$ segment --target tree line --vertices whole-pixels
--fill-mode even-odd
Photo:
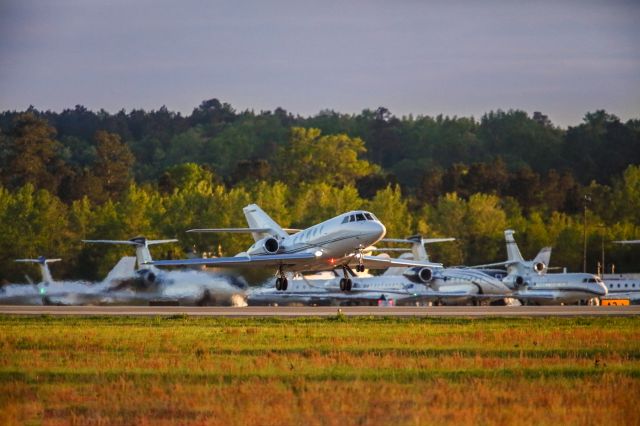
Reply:
[[[552,264],[576,270],[581,268],[582,214],[588,196],[589,269],[595,271],[601,242],[640,236],[640,119],[624,122],[604,111],[586,114],[581,124],[561,130],[539,112],[530,116],[522,111],[493,111],[476,120],[468,117],[396,117],[383,108],[350,115],[325,110],[312,117],[295,116],[283,110],[236,112],[230,105],[214,99],[205,101],[187,117],[164,108],[154,111],[92,112],[81,106],[63,111],[7,111],[0,114],[0,233],[0,280],[19,280],[24,267],[13,264],[15,258],[42,254],[65,257],[66,262],[58,266],[61,275],[88,278],[100,277],[125,251],[117,248],[87,247],[78,242],[83,238],[128,238],[142,234],[151,237],[179,237],[182,242],[159,255],[182,256],[188,247],[231,256],[249,244],[243,236],[195,236],[183,232],[192,227],[245,226],[241,207],[255,201],[286,226],[305,226],[350,209],[367,207],[383,219],[391,235],[398,237],[417,232],[430,236],[456,236],[457,242],[431,247],[435,258],[448,264],[481,263],[504,258],[502,231],[508,227],[516,229],[524,253],[532,257],[543,245],[554,245]],[[606,245],[619,270],[633,269],[638,249]]]

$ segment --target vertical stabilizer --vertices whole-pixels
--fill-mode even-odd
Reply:
[[[507,254],[507,258],[509,262],[524,262],[523,258],[516,242],[513,236],[516,231],[510,230],[505,230],[504,232],[506,244]]]
[[[57,262],[61,260],[60,258],[54,259],[47,259],[41,255],[38,259],[19,259],[15,260],[16,262],[29,263],[37,263],[40,269],[41,273],[41,282],[48,285],[54,282],[50,271],[48,265],[50,263]]]
[[[252,204],[243,208],[243,209],[249,228],[259,228],[264,229],[264,232],[253,232],[251,233],[255,241],[259,241],[266,237],[275,237],[279,240],[285,238],[289,235],[256,204]]]
[[[107,283],[107,284],[117,280],[120,280],[130,278],[135,275],[136,263],[136,257],[129,256],[127,257],[122,257],[112,270],[108,273],[103,282]]]
[[[534,265],[536,263],[542,263],[547,266],[550,264],[550,260],[552,249],[551,247],[545,247],[540,250],[540,251],[536,256],[533,261]]]
[[[413,260],[429,262],[429,258],[426,249],[425,244],[425,240],[419,235],[415,235],[407,238],[408,241],[411,241],[412,246],[411,247],[411,251],[413,255]]]
[[[136,247],[136,257],[138,265],[138,269],[147,268],[151,265],[148,264],[153,261],[148,247],[149,245],[169,243],[177,242],[177,239],[155,240],[149,240],[144,237],[136,237],[129,240],[82,240],[83,242],[88,243],[115,244],[128,245],[132,245]]]

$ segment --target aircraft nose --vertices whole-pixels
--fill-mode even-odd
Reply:
[[[596,283],[595,293],[599,295],[600,296],[604,296],[608,294],[608,290],[605,284],[603,283]]]
[[[382,239],[386,234],[386,227],[381,222],[377,221],[376,221],[371,223],[375,226],[374,227],[375,231],[378,237],[378,239]]]

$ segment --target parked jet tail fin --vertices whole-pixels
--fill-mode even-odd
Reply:
[[[111,271],[107,275],[104,280],[105,283],[110,283],[115,281],[129,278],[133,277],[135,273],[136,261],[136,257],[130,256],[126,256],[121,258]]]
[[[88,243],[113,244],[124,245],[131,245],[136,247],[136,256],[138,264],[138,268],[142,268],[145,265],[150,263],[153,261],[148,247],[150,245],[169,243],[173,243],[179,241],[176,239],[149,240],[144,237],[136,237],[129,240],[82,240],[83,242]]]
[[[41,278],[43,283],[48,284],[53,283],[53,279],[48,266],[49,263],[57,262],[63,260],[59,258],[49,259],[41,256],[36,259],[16,259],[15,262],[28,263],[34,263],[38,264],[41,272]]]
[[[252,232],[252,236],[256,242],[266,237],[275,237],[278,239],[282,239],[287,237],[288,233],[281,227],[256,204],[251,204],[243,208],[243,209],[249,228],[259,228],[268,229],[271,231],[263,232]]]
[[[425,245],[434,243],[454,241],[456,238],[424,238],[420,235],[414,235],[404,239],[400,239],[386,238],[382,240],[386,242],[403,243],[409,243],[413,245],[411,251],[413,255],[414,260],[417,260],[429,262],[428,254],[426,250]]]
[[[533,261],[534,264],[541,263],[543,263],[547,268],[550,263],[550,260],[552,249],[551,247],[543,247],[536,256]]]
[[[513,236],[515,231],[509,229],[504,231],[505,239],[506,243],[507,255],[508,261],[512,263],[519,262],[524,262],[524,258],[523,258],[516,242]]]

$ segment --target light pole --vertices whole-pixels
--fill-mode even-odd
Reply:
[[[601,279],[604,276],[605,272],[605,253],[604,244],[606,225],[602,224],[603,225],[599,225],[599,227],[601,231],[601,262],[600,275]]]
[[[587,259],[586,261],[587,253],[587,203],[591,201],[591,198],[585,194],[583,201],[583,272],[586,273]]]

